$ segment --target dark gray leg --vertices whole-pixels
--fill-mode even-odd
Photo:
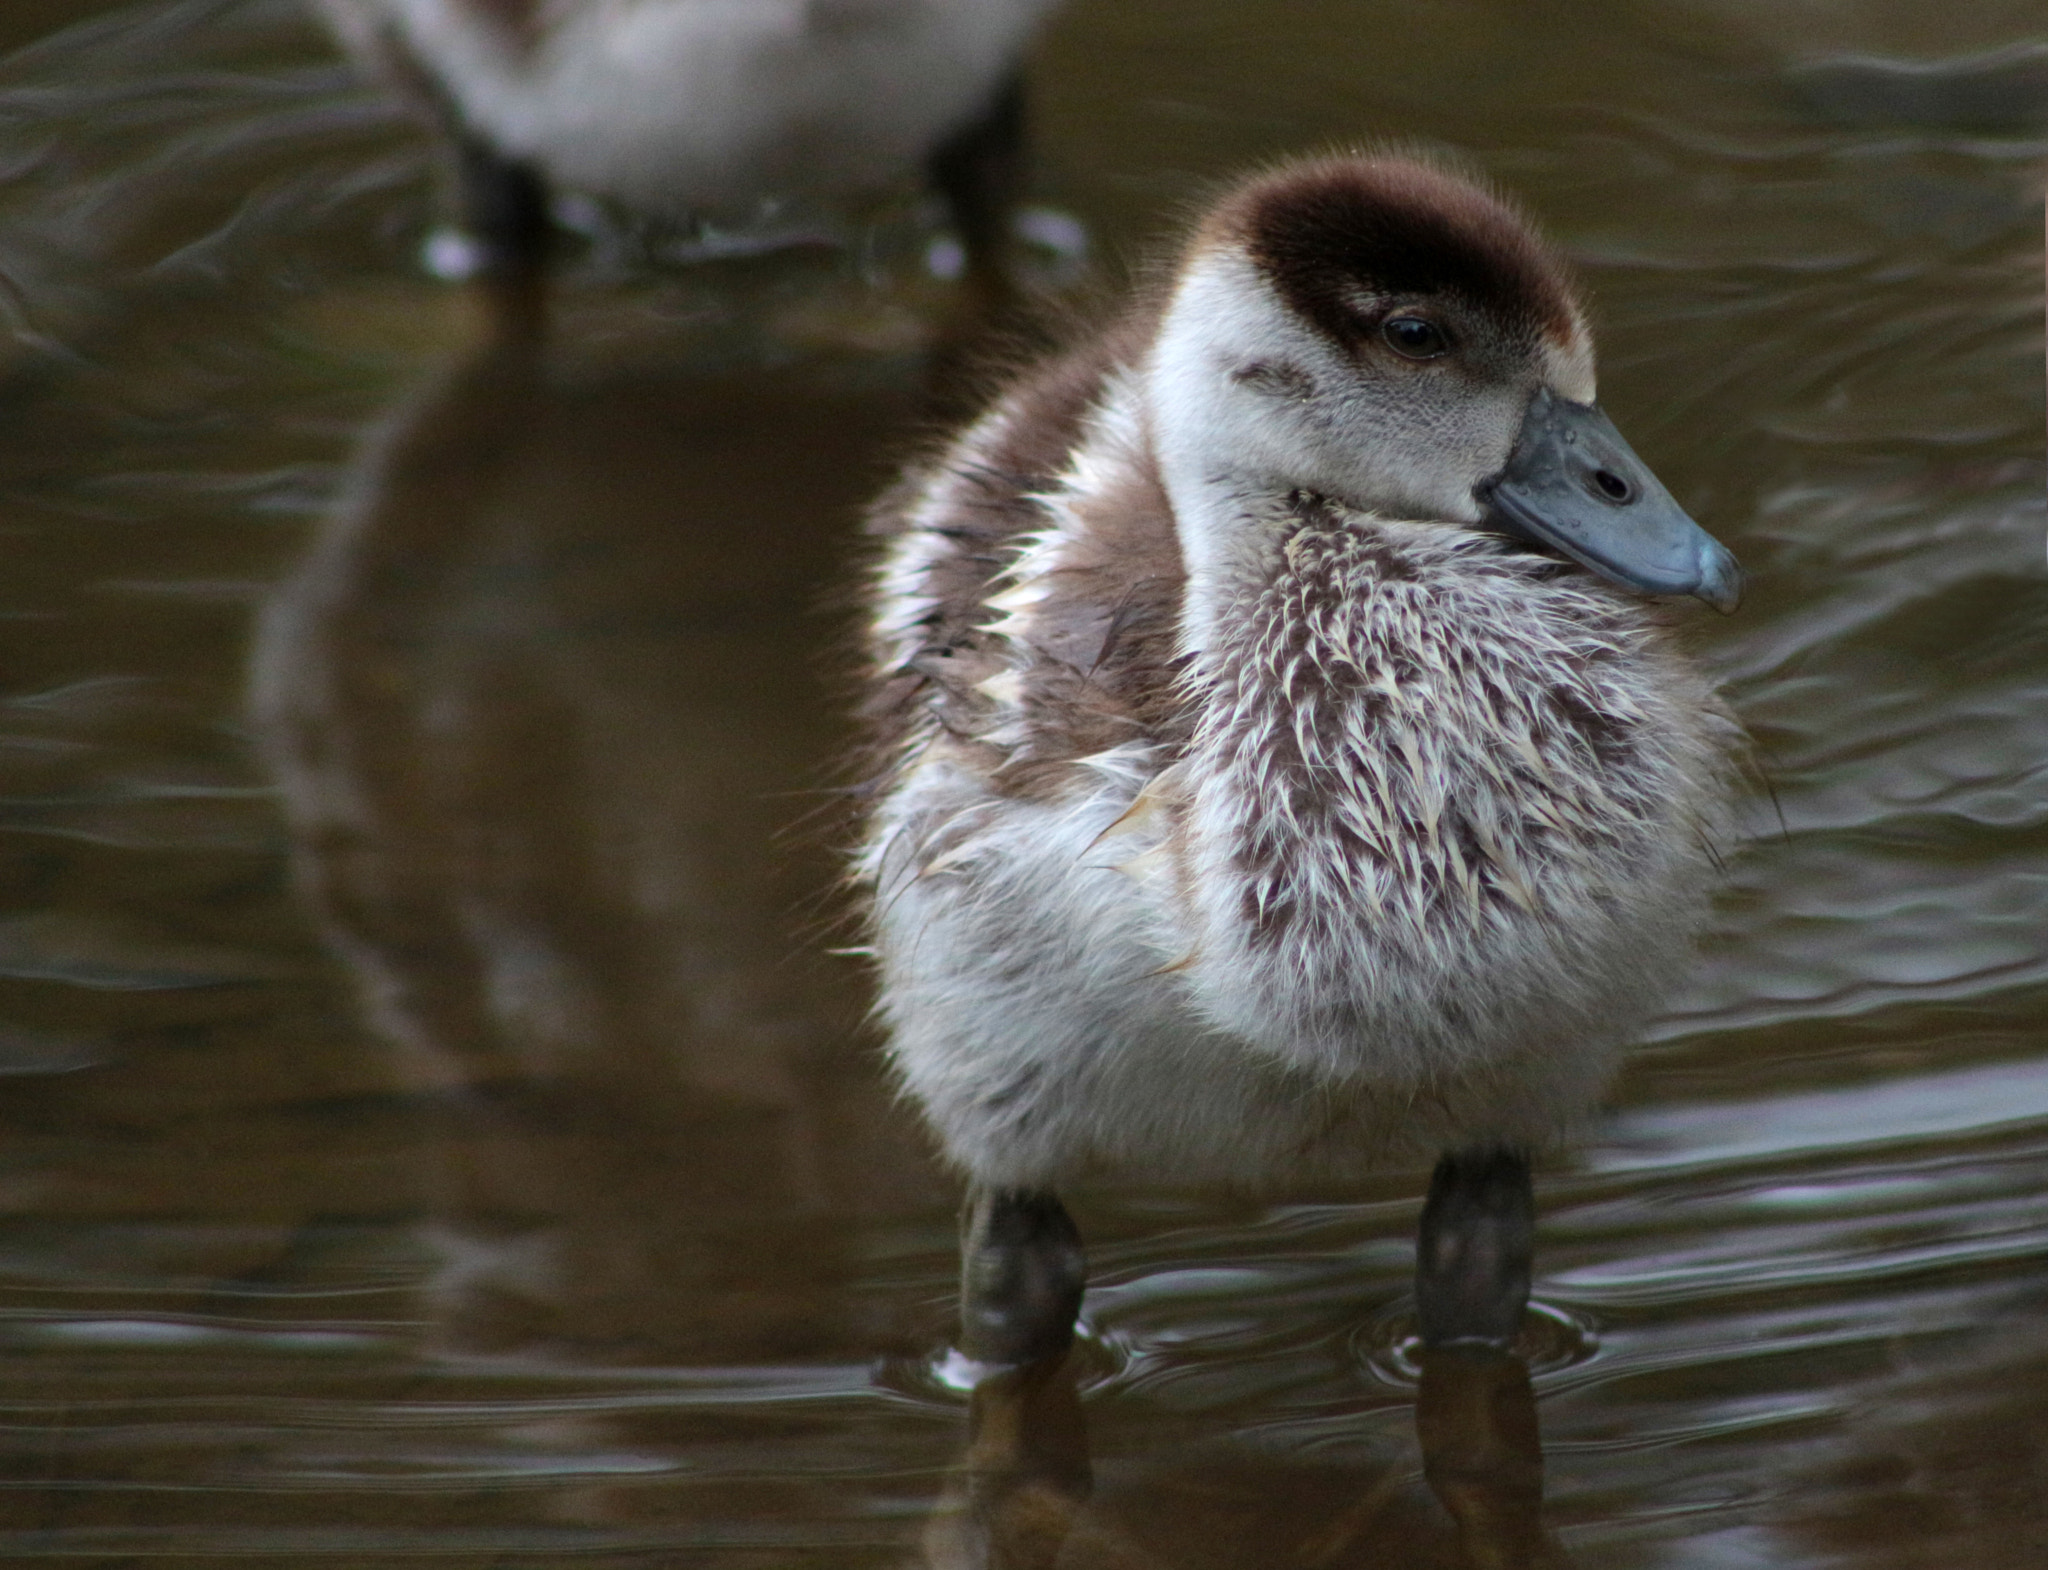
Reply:
[[[1435,1169],[1420,1224],[1417,1260],[1417,1292],[1423,1342],[1431,1347],[1456,1342],[1512,1343],[1519,1332],[1530,1289],[1534,1236],[1534,1206],[1528,1159],[1521,1153],[1495,1148],[1445,1155]]]
[[[971,1195],[962,1230],[961,1351],[976,1362],[1005,1365],[1032,1363],[1063,1354],[1070,1345],[1085,1281],[1085,1260],[1078,1231],[1059,1200],[1049,1192],[1011,1189],[978,1189]]]

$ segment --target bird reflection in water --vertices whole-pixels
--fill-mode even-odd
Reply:
[[[981,1380],[973,1390],[965,1452],[924,1534],[922,1563],[932,1570],[1154,1570],[1286,1565],[1300,1570],[1399,1565],[1404,1570],[1567,1570],[1572,1561],[1542,1522],[1542,1456],[1527,1364],[1513,1351],[1476,1346],[1423,1349],[1416,1419],[1428,1499],[1419,1498],[1404,1467],[1354,1471],[1239,1453],[1220,1469],[1163,1457],[1149,1461],[1127,1487],[1097,1488],[1093,1478],[1073,1356],[1001,1371]]]
[[[517,291],[491,294],[493,331],[368,437],[344,496],[264,612],[252,663],[252,713],[290,821],[299,885],[409,1084],[441,1120],[430,1319],[439,1351],[666,1362],[814,1355],[865,1343],[834,1315],[850,1220],[937,1192],[917,1139],[854,1046],[863,1001],[858,984],[790,939],[838,876],[831,851],[791,831],[840,739],[821,674],[830,625],[816,607],[906,400],[891,389],[820,375],[731,379],[666,369],[583,365],[541,335],[537,300]]]

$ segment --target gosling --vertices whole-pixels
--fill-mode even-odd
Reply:
[[[1593,341],[1562,260],[1509,205],[1459,175],[1408,157],[1358,155],[1296,161],[1238,184],[1197,222],[1170,275],[1098,336],[1017,376],[972,425],[898,483],[873,514],[887,547],[871,585],[869,712],[881,762],[859,861],[894,1068],[973,1187],[963,1248],[962,1351],[984,1363],[1026,1363],[1065,1349],[1081,1297],[1081,1244],[1056,1190],[1098,1174],[1267,1188],[1437,1160],[1418,1248],[1417,1291],[1425,1340],[1511,1342],[1525,1310],[1534,1242],[1529,1158],[1584,1120],[1621,1047],[1683,969],[1706,901],[1730,802],[1734,724],[1671,632],[1675,595],[1733,611],[1742,585],[1736,561],[1679,507],[1596,404]]]

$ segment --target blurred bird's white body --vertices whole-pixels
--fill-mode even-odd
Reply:
[[[560,186],[611,196],[651,211],[712,212],[774,198],[870,190],[912,171],[937,142],[972,119],[994,96],[1050,0],[319,0],[352,51],[427,83],[464,128],[512,159],[530,162]]]

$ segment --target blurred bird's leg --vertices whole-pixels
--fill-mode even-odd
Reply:
[[[454,221],[429,235],[424,258],[429,271],[449,281],[522,282],[539,279],[554,240],[546,184],[535,167],[502,154],[465,123],[461,111],[434,72],[416,57],[396,25],[383,25],[361,40],[382,76],[417,117],[433,131],[443,146]]]
[[[967,1452],[925,1530],[924,1557],[929,1570],[1052,1570],[1092,1483],[1085,1427],[1072,1363],[1064,1357],[1006,1370],[983,1379],[972,1394]]]
[[[1085,1260],[1078,1230],[1058,1199],[1047,1191],[977,1188],[970,1196],[963,1227],[960,1300],[961,1352],[976,1363],[1008,1367],[1039,1362],[1062,1355],[1070,1345],[1085,1283]]]
[[[1007,303],[1013,287],[1009,266],[1013,217],[1023,191],[1027,151],[1026,99],[1022,74],[1013,74],[1002,83],[984,108],[936,148],[929,159],[929,178],[945,202],[965,254],[967,288],[983,310],[998,309]]]
[[[1027,326],[1023,298],[1017,284],[1014,220],[1025,182],[1027,143],[1025,94],[1022,74],[1011,75],[976,117],[939,144],[927,163],[929,181],[943,199],[962,248],[965,269],[932,349],[927,382],[937,416],[964,415],[977,405],[983,392],[975,373],[992,361],[991,348]]]
[[[486,329],[500,343],[537,342],[545,326],[546,268],[555,240],[545,180],[531,165],[508,159],[473,136],[460,135],[452,142],[455,228],[439,230],[428,242],[427,266],[441,278],[468,281],[483,306]]]
[[[508,157],[472,135],[462,133],[455,141],[455,207],[462,234],[474,249],[469,277],[498,278],[537,274],[544,269],[554,236],[545,181],[532,165]]]
[[[1417,1292],[1422,1340],[1430,1347],[1465,1342],[1509,1346],[1519,1333],[1530,1290],[1534,1237],[1534,1202],[1527,1156],[1495,1147],[1445,1155],[1436,1166],[1420,1223],[1417,1257]]]
[[[1521,1358],[1497,1347],[1469,1344],[1424,1348],[1416,1423],[1428,1486],[1456,1523],[1463,1562],[1474,1570],[1569,1570],[1571,1560],[1541,1524],[1543,1461],[1535,1404],[1527,1367]]]

